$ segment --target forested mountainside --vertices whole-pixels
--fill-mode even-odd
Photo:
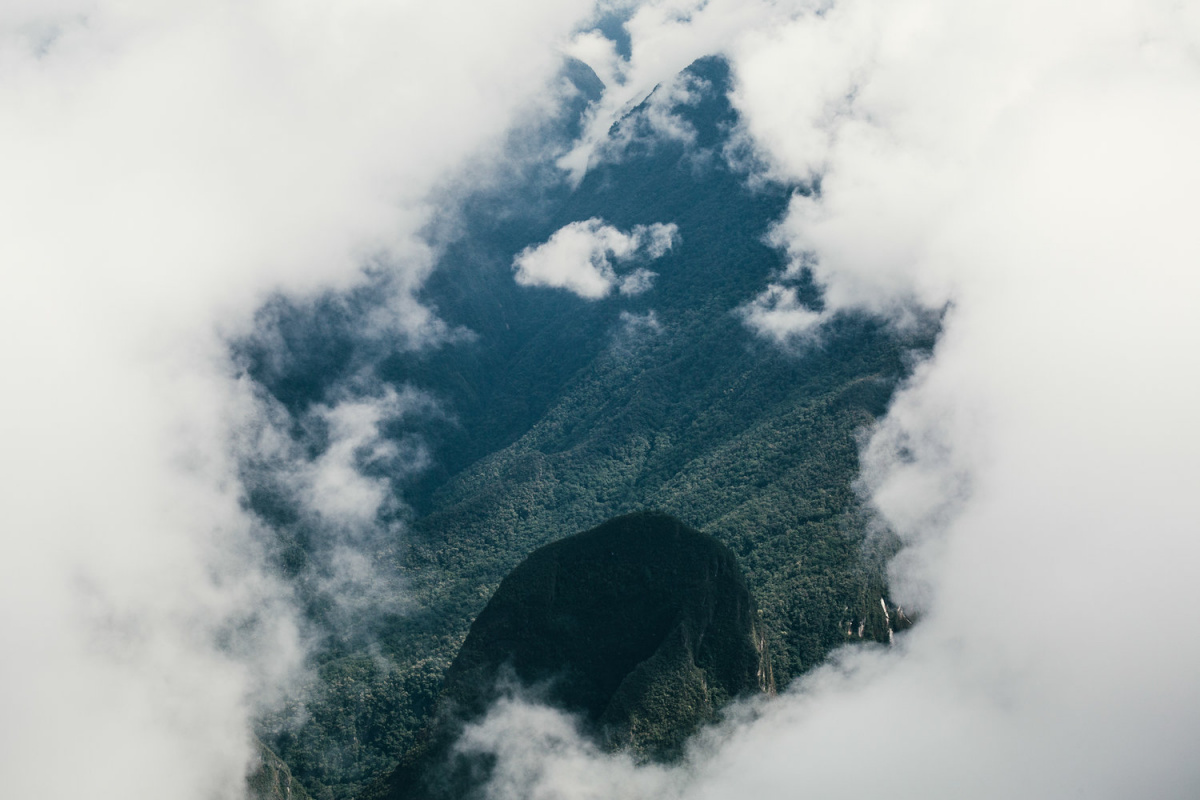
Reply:
[[[486,780],[490,770],[487,759],[453,750],[464,725],[480,720],[493,703],[509,694],[514,680],[540,694],[542,700],[577,715],[586,734],[606,749],[630,749],[641,758],[663,760],[680,755],[684,741],[732,698],[774,690],[770,661],[757,611],[733,553],[716,540],[664,514],[644,512],[621,516],[593,529],[542,546],[506,576],[475,622],[446,674],[445,685],[434,720],[412,752],[407,753],[396,771],[365,796],[402,800],[467,797]]]
[[[247,790],[248,800],[312,800],[304,788],[292,775],[287,765],[261,741],[255,741],[257,759],[247,777]]]
[[[887,638],[882,541],[864,548],[866,519],[854,492],[859,435],[883,411],[916,352],[931,346],[937,320],[905,336],[867,316],[840,315],[813,340],[782,347],[755,336],[737,312],[784,267],[782,256],[764,240],[792,192],[817,190],[752,181],[736,144],[736,115],[727,100],[729,72],[720,59],[703,59],[685,73],[687,91],[631,111],[614,133],[625,145],[589,170],[579,187],[551,184],[535,166],[498,188],[481,189],[463,202],[457,236],[447,245],[420,298],[454,331],[471,331],[433,349],[389,351],[354,333],[373,302],[369,291],[301,304],[275,303],[263,314],[273,345],[286,348],[282,360],[249,339],[240,345],[249,376],[296,416],[333,398],[364,371],[397,389],[414,388],[432,398],[439,412],[413,416],[388,429],[397,441],[418,442],[430,455],[427,469],[392,478],[405,531],[378,553],[378,567],[403,576],[407,608],[346,631],[331,630],[317,670],[319,680],[303,710],[263,720],[260,733],[317,800],[350,798],[393,769],[429,721],[452,659],[502,579],[536,549],[630,511],[659,509],[713,537],[735,554],[757,603],[775,680],[781,687],[847,640]],[[596,218],[624,230],[658,222],[678,225],[678,241],[649,267],[658,274],[648,292],[586,300],[561,289],[520,286],[513,279],[513,257],[569,223]],[[311,535],[265,478],[248,501],[282,533],[280,566],[303,587]],[[650,120],[665,108],[692,134],[683,138],[663,135]],[[581,91],[567,120],[598,90],[593,77],[575,66],[572,74]],[[312,588],[309,614],[320,626],[327,602]],[[820,288],[810,284],[801,291],[805,301],[819,308]],[[568,124],[543,135],[569,138],[577,131]]]

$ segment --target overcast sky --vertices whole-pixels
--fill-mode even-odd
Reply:
[[[552,711],[515,705],[499,708],[469,743],[501,755],[496,797],[1195,797],[1200,791],[1200,647],[1189,622],[1200,571],[1198,376],[1200,220],[1200,3],[1159,0],[736,2],[626,4],[630,57],[588,30],[596,10],[587,2],[140,3],[17,0],[0,7],[0,361],[3,365],[0,579],[0,773],[12,797],[236,798],[249,753],[249,721],[295,678],[306,644],[287,592],[262,568],[255,523],[240,510],[236,462],[246,447],[270,447],[275,413],[233,370],[226,344],[272,291],[298,297],[362,282],[365,264],[391,274],[386,330],[405,346],[423,347],[445,333],[411,297],[434,263],[420,232],[443,185],[464,165],[499,157],[504,131],[561,100],[556,76],[564,53],[586,59],[609,87],[562,167],[568,178],[582,174],[620,110],[703,54],[730,58],[744,136],[776,179],[822,181],[818,198],[797,197],[770,236],[794,263],[742,311],[751,329],[776,342],[817,336],[828,313],[865,307],[904,327],[915,308],[949,308],[941,341],[864,444],[862,494],[909,546],[891,566],[894,598],[925,615],[893,648],[846,652],[743,722],[710,734],[687,766],[648,770],[594,752]],[[386,501],[332,449],[328,462],[294,466],[327,515],[352,525]],[[376,392],[322,410],[346,447],[377,446],[381,421],[422,405],[420,396]],[[587,231],[607,236],[589,292],[610,291],[619,276],[601,263],[632,235],[594,222]],[[806,266],[826,289],[825,315],[798,307],[790,284]]]

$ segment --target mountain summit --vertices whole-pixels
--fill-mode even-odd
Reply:
[[[460,797],[487,775],[487,766],[449,749],[463,725],[478,719],[515,683],[532,688],[548,703],[579,715],[586,732],[610,749],[630,749],[642,758],[665,760],[679,755],[684,740],[734,696],[774,691],[774,681],[757,610],[733,553],[716,539],[662,513],[640,511],[539,548],[506,577],[475,622],[447,674],[438,717],[425,742],[394,774],[385,796],[394,799]]]

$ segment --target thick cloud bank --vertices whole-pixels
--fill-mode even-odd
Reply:
[[[628,9],[629,59],[594,36],[571,37],[587,3],[161,3],[11,2],[0,11],[0,254],[0,361],[4,366],[0,565],[0,774],[10,797],[237,798],[250,751],[248,721],[301,664],[305,643],[288,591],[262,568],[265,537],[245,510],[235,454],[274,420],[228,362],[226,343],[270,291],[301,294],[358,283],[365,262],[388,274],[393,295],[379,327],[408,348],[438,336],[437,322],[411,298],[432,261],[419,236],[431,191],[463,158],[483,151],[545,92],[559,63],[556,42],[594,65],[608,87],[564,167],[580,177],[617,116],[695,58],[718,50],[732,57],[745,136],[772,175],[820,189],[795,201],[772,235],[793,263],[744,313],[749,325],[780,342],[812,334],[839,309],[867,308],[904,324],[913,308],[948,308],[942,340],[865,446],[862,491],[908,546],[892,567],[895,597],[924,616],[891,650],[855,650],[697,744],[695,758],[682,769],[645,768],[592,750],[561,717],[517,701],[500,706],[461,746],[499,754],[495,797],[1046,797],[1195,797],[1200,787],[1200,646],[1187,626],[1200,564],[1193,496],[1199,483],[1197,396],[1200,182],[1200,9],[1194,1],[988,2],[849,0],[832,4],[669,1]],[[368,539],[384,495],[359,458],[420,462],[381,443],[380,427],[421,400],[385,393],[315,410],[331,447],[282,471],[347,543]],[[806,270],[825,288],[825,307],[805,308],[793,287]],[[360,581],[356,551],[335,548],[330,580]]]
[[[0,588],[0,768],[5,796],[28,798],[227,798],[240,796],[250,750],[249,721],[302,664],[305,640],[288,590],[262,568],[267,537],[244,508],[236,455],[272,415],[229,363],[226,338],[247,331],[252,312],[271,291],[297,295],[356,284],[368,262],[392,289],[387,318],[375,322],[402,347],[418,347],[439,329],[410,295],[430,267],[429,251],[418,236],[431,190],[467,156],[480,156],[517,119],[553,99],[559,51],[591,4],[574,2],[404,4],[358,0],[336,3],[21,2],[0,8],[0,265],[0,361],[3,365]],[[367,537],[381,488],[358,471],[361,457],[405,460],[379,442],[378,427],[412,399],[388,395],[318,410],[332,437],[325,456],[299,459],[290,473],[345,544]],[[350,580],[361,567],[354,550],[332,548],[330,580]]]
[[[998,3],[848,0],[730,42],[746,131],[774,175],[817,185],[813,195],[797,196],[773,235],[793,264],[745,313],[748,324],[774,339],[819,335],[820,322],[843,309],[866,308],[906,325],[913,309],[946,307],[943,337],[864,446],[862,490],[880,518],[909,545],[892,566],[894,596],[924,617],[891,648],[848,650],[780,697],[699,743],[690,763],[678,769],[643,768],[593,751],[565,721],[519,701],[500,706],[462,744],[501,756],[494,798],[682,797],[1187,798],[1199,793],[1200,645],[1186,623],[1200,571],[1200,528],[1196,521],[1200,323],[1200,240],[1193,231],[1200,216],[1200,3]],[[823,309],[804,308],[791,288],[806,270],[826,289]]]
[[[596,218],[570,223],[556,231],[547,242],[526,248],[513,260],[514,278],[521,285],[540,286],[565,289],[585,299],[597,300],[609,295],[615,289],[626,295],[639,294],[651,288],[655,274],[643,267],[618,276],[613,262],[626,263],[635,259],[654,260],[666,254],[679,238],[677,225],[659,223],[635,226],[628,234]]]

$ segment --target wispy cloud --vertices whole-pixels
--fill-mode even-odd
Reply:
[[[749,327],[757,333],[780,344],[785,344],[792,339],[810,334],[826,317],[802,303],[795,287],[772,283],[764,292],[740,308],[739,312]]]
[[[686,139],[689,133],[668,113],[671,102],[684,99],[688,88],[679,82],[679,73],[698,58],[723,52],[748,30],[765,29],[790,17],[796,10],[813,5],[804,1],[779,3],[738,0],[670,0],[637,4],[601,4],[619,7],[630,6],[623,27],[632,42],[628,56],[622,54],[611,40],[592,30],[577,34],[566,52],[590,65],[606,86],[602,99],[590,109],[578,144],[559,159],[558,164],[578,184],[594,161],[606,157],[602,151],[610,142],[611,127],[661,85],[667,87],[649,109],[648,120],[662,134]]]
[[[716,732],[679,771],[647,770],[572,742],[570,726],[515,706],[501,708],[472,746],[493,747],[523,796],[739,796],[803,790],[823,796],[1193,797],[1200,782],[1193,751],[1200,734],[1200,651],[1183,624],[1200,564],[1191,498],[1196,485],[1197,238],[1200,13],[1195,2],[1002,3],[872,2],[770,4],[650,2],[630,14],[631,56],[566,48],[598,65],[609,86],[564,166],[579,178],[616,118],[701,54],[731,53],[746,133],[777,178],[819,182],[819,193],[796,197],[776,236],[797,265],[764,300],[773,337],[812,324],[788,290],[802,268],[824,287],[827,313],[862,307],[902,322],[909,309],[951,307],[937,351],[897,400],[864,451],[863,492],[908,547],[892,567],[894,594],[926,613],[894,649],[847,652],[747,721]],[[395,274],[388,326],[437,327],[412,296],[433,262],[418,232],[430,220],[429,193],[462,159],[495,141],[551,78],[587,3],[344,3],[317,10],[264,1],[231,5],[70,2],[8,4],[0,15],[0,264],[0,359],[5,369],[0,587],[0,768],[11,796],[67,798],[86,790],[98,797],[238,797],[249,752],[249,719],[303,662],[304,646],[290,591],[266,569],[270,537],[245,509],[235,442],[267,410],[229,363],[225,342],[250,328],[253,310],[273,291],[302,296],[357,285],[368,262]],[[297,471],[324,519],[366,520],[380,495],[368,466],[377,449],[392,406],[379,394],[318,408],[333,444]],[[558,738],[530,760],[498,720],[505,718]],[[584,247],[585,292],[615,288]],[[345,509],[320,486],[357,491],[363,505]]]
[[[635,259],[654,260],[663,257],[679,239],[678,228],[674,223],[657,223],[635,226],[630,232],[624,232],[596,218],[570,223],[557,231],[544,243],[526,248],[513,261],[514,279],[522,285],[565,289],[585,299],[597,300],[607,296],[616,288],[624,295],[635,295],[650,289],[656,274],[642,267],[621,275],[616,272],[613,262],[626,263]]]
[[[739,109],[748,135],[776,178],[810,184],[816,191],[796,197],[774,236],[794,262],[745,314],[750,325],[775,340],[810,331],[828,316],[851,309],[875,312],[902,326],[925,309],[945,310],[941,340],[865,443],[860,491],[883,523],[907,544],[891,567],[892,596],[924,615],[893,647],[844,650],[777,699],[700,740],[687,763],[663,772],[589,750],[564,719],[508,704],[468,735],[471,746],[496,751],[501,760],[493,796],[708,798],[802,793],[823,797],[1190,797],[1200,784],[1191,745],[1200,735],[1200,648],[1179,627],[1200,562],[1191,497],[1200,481],[1197,417],[1189,402],[1200,382],[1194,354],[1200,344],[1196,237],[1200,84],[1200,6],[1194,3],[1023,3],[877,2],[856,0],[730,39]],[[792,290],[806,272],[824,289],[823,310],[806,309]],[[514,731],[546,745],[534,756],[512,745]]]
[[[411,429],[443,414],[432,396],[406,386],[402,391],[361,381],[342,389],[340,399],[331,404],[318,403],[297,419],[275,400],[259,395],[260,412],[254,424],[246,424],[236,447],[243,485],[248,489],[251,507],[273,531],[273,553],[307,603],[317,602],[324,610],[313,634],[359,643],[370,641],[375,625],[387,614],[401,612],[407,607],[402,577],[393,563],[409,515],[400,498],[403,484],[428,466],[431,457],[423,439]]]
[[[591,10],[587,2],[532,2],[504,8],[481,2],[402,5],[364,1],[317,7],[258,1],[240,4],[64,2],[7,4],[0,13],[0,259],[6,274],[0,298],[0,362],[4,363],[0,628],[5,654],[0,672],[0,760],[6,793],[23,797],[238,797],[250,751],[249,721],[303,664],[304,640],[290,589],[267,567],[273,534],[244,509],[237,442],[270,411],[228,360],[227,341],[251,330],[254,309],[275,291],[298,298],[361,284],[364,266],[390,273],[390,311],[375,322],[417,340],[438,326],[412,297],[433,262],[420,234],[435,186],[465,158],[492,144],[539,95],[561,66],[560,43]],[[381,496],[365,462],[408,456],[387,450],[376,435],[391,411],[387,394],[367,403],[352,398],[315,412],[329,428],[331,446],[301,473],[319,515],[353,526],[370,516]],[[357,550],[347,550],[338,574],[353,573]]]

